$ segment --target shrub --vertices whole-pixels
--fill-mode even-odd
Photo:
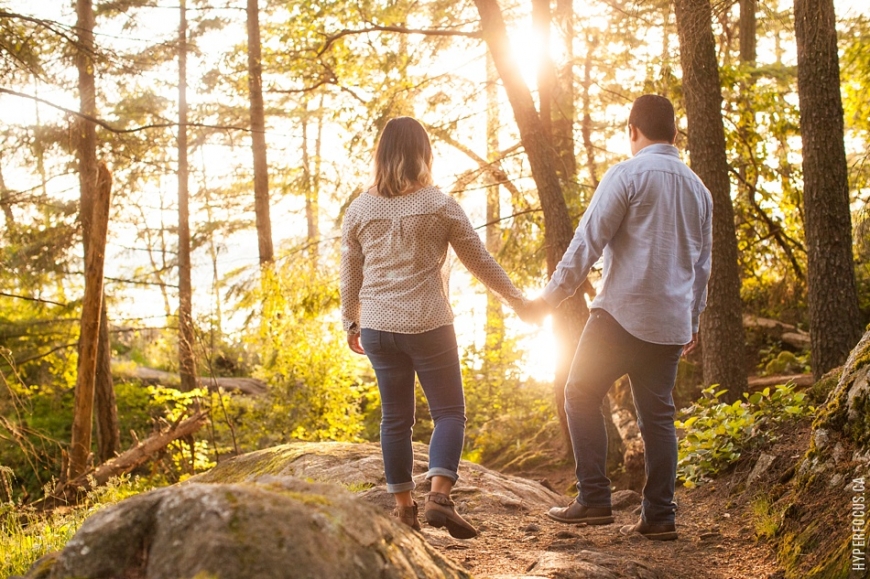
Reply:
[[[743,399],[730,404],[718,401],[726,390],[717,391],[718,384],[704,389],[701,397],[690,407],[681,411],[680,418],[674,424],[684,432],[678,447],[678,476],[688,488],[705,482],[734,463],[746,449],[753,445],[772,441],[775,437],[770,427],[776,423],[809,415],[815,411],[804,393],[795,391],[795,385],[790,383],[750,394],[744,392]]]

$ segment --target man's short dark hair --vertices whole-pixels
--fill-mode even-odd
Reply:
[[[640,97],[634,101],[629,117],[629,124],[637,128],[650,140],[673,142],[676,135],[675,110],[669,99],[659,95],[647,94]]]

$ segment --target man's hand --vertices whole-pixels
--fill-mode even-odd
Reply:
[[[683,347],[682,356],[686,356],[690,353],[696,348],[698,341],[698,333],[693,333],[691,341]]]
[[[365,352],[360,343],[360,333],[347,333],[347,341],[349,346],[352,351],[356,353],[361,355],[365,355]]]
[[[537,325],[541,325],[545,317],[553,311],[548,303],[539,297],[537,299],[525,302],[515,310],[522,321]]]

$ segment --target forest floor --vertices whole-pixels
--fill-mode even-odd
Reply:
[[[783,432],[777,442],[762,451],[778,458],[767,472],[747,489],[746,480],[761,451],[749,452],[726,474],[709,483],[690,489],[679,487],[676,494],[678,540],[667,542],[651,541],[639,536],[625,537],[619,533],[620,526],[636,523],[640,507],[614,512],[615,524],[600,526],[565,525],[551,520],[542,513],[495,514],[470,519],[480,530],[479,538],[469,541],[452,540],[444,531],[424,527],[424,534],[429,542],[445,555],[471,572],[476,578],[517,578],[536,575],[535,569],[545,554],[561,553],[567,556],[586,550],[634,560],[657,570],[661,576],[670,579],[777,579],[784,576],[769,545],[758,537],[753,509],[763,495],[805,452],[810,434],[809,424],[792,424],[788,432]],[[558,489],[569,488],[573,477],[572,469],[564,468],[529,474],[525,478],[546,479],[548,484]]]

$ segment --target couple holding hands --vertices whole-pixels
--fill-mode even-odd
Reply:
[[[389,120],[376,147],[373,186],[353,200],[343,220],[341,254],[341,297],[343,322],[351,350],[368,356],[376,375],[382,406],[380,438],[388,491],[397,501],[393,517],[419,531],[413,479],[412,429],[415,419],[415,376],[420,382],[434,422],[426,478],[432,483],[423,508],[428,525],[445,528],[455,538],[470,539],[478,533],[455,509],[449,493],[457,480],[466,419],[458,351],[443,269],[449,244],[468,270],[528,322],[538,323],[578,289],[599,257],[604,256],[602,287],[595,298],[570,370],[565,390],[565,407],[575,460],[578,495],[567,507],[552,507],[546,516],[565,524],[613,524],[610,482],[606,473],[607,436],[600,406],[613,382],[628,374],[645,448],[646,477],[640,521],[619,530],[625,534],[637,533],[654,540],[676,540],[674,496],[677,450],[672,393],[680,355],[694,349],[710,271],[712,198],[700,179],[682,162],[674,143],[677,130],[672,102],[658,95],[643,95],[634,102],[627,123],[633,157],[612,167],[602,180],[551,280],[538,299],[527,301],[487,251],[460,205],[432,184],[432,151],[427,133],[420,123],[406,116]]]

